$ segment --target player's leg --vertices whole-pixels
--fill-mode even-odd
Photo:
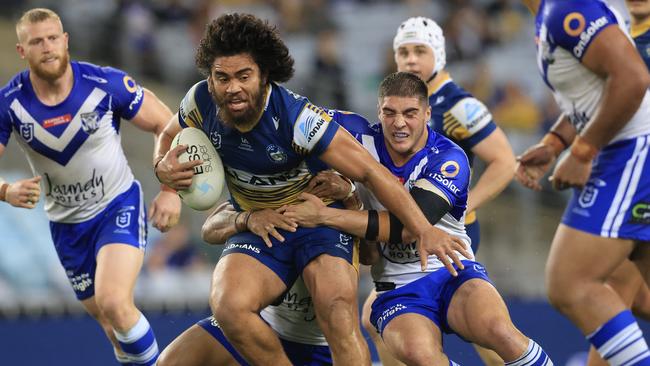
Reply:
[[[318,322],[330,346],[335,364],[348,365],[370,365],[370,357],[368,349],[360,330],[357,298],[358,274],[355,268],[346,260],[340,257],[335,257],[328,254],[321,254],[309,262],[302,273],[305,284],[311,293]]]
[[[113,346],[115,356],[117,360],[120,364],[128,364],[129,360],[128,358],[121,349],[113,330],[113,328],[108,320],[102,313],[97,305],[95,301],[95,296],[88,298],[81,301],[87,313],[93,317],[99,324],[107,337],[110,341]]]
[[[487,366],[500,366],[504,364],[503,359],[494,351],[487,348],[482,347],[474,343],[473,346],[483,363]]]
[[[606,284],[614,290],[620,297],[626,307],[631,308],[638,294],[643,295],[642,288],[648,289],[634,263],[626,259],[614,271],[607,279]],[[594,346],[590,347],[587,365],[592,366],[604,366],[608,365],[598,353]],[[633,309],[633,313],[637,314]]]
[[[138,248],[131,245],[116,243],[102,245],[97,255],[97,266],[95,276],[95,301],[99,309],[112,328],[122,350],[133,364],[153,365],[158,355],[158,348],[153,331],[144,315],[137,309],[134,303],[133,292],[136,280],[142,265],[144,252]]]
[[[441,366],[450,366],[450,361],[443,352],[442,345],[442,335],[440,330],[436,324],[428,318],[420,314],[414,313],[405,313],[390,320],[383,329],[382,336],[388,350],[393,355],[399,360],[410,366],[428,365]]]
[[[169,344],[163,351],[158,359],[157,366],[201,366],[205,365],[224,366],[230,366],[247,365],[241,357],[228,342],[214,319],[209,317],[192,326],[186,330]]]
[[[376,292],[373,288],[364,302],[361,319],[362,325],[366,330],[375,346],[381,362],[382,366],[401,366],[403,364],[393,357],[387,349],[381,337],[372,323],[370,322],[371,306],[377,296]]]
[[[560,224],[554,238],[546,268],[546,279],[549,299],[553,306],[570,319],[587,337],[590,342],[611,365],[620,365],[624,363],[632,365],[650,365],[650,352],[636,321],[617,293],[605,284],[606,279],[631,254],[634,244],[631,240],[613,239],[595,235]]]
[[[452,330],[462,337],[474,343],[495,351],[508,365],[551,365],[551,361],[541,347],[521,333],[512,323],[505,303],[494,287],[486,279],[479,277],[466,279],[455,290],[451,288],[449,292],[453,293],[447,312],[447,323]],[[466,271],[474,271],[473,266],[466,265]],[[461,274],[467,276],[467,273]]]
[[[272,329],[259,316],[260,310],[270,304],[282,294],[287,288],[282,279],[272,270],[257,259],[249,255],[238,252],[233,252],[221,257],[217,264],[213,274],[210,299],[210,303],[214,316],[220,325],[223,332],[241,355],[249,362],[256,365],[291,365],[282,349],[279,339]],[[251,233],[249,238],[255,240]],[[261,246],[265,245],[262,241]]]

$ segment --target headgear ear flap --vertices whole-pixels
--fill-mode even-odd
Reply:
[[[415,43],[427,45],[432,49],[435,59],[435,63],[433,73],[435,74],[443,69],[446,63],[445,42],[444,36],[442,30],[435,21],[424,17],[413,17],[408,19],[399,26],[393,42],[393,48],[395,52],[402,44]]]

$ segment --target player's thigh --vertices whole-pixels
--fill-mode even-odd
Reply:
[[[428,318],[422,315],[415,313],[405,313],[394,318],[387,324],[383,330],[382,336],[384,343],[391,354],[395,355],[399,359],[408,363],[418,360],[427,359],[432,361],[431,365],[443,365],[448,366],[448,362],[442,351],[442,335],[440,330],[436,324]]]
[[[639,271],[633,262],[626,259],[613,271],[607,279],[607,284],[618,293],[624,303],[627,307],[631,307],[634,300],[641,287],[643,280]]]
[[[347,261],[341,257],[337,257],[326,254],[322,254],[312,260],[304,269],[302,275],[306,286],[310,292],[316,309],[318,310],[328,306],[334,301],[341,301],[354,307],[356,311],[358,280],[358,273],[354,267]]]
[[[370,320],[370,315],[372,311],[372,304],[377,297],[377,293],[374,288],[370,292],[365,300],[362,308],[361,321],[363,326],[373,339],[374,340],[380,338],[375,327],[372,324]]]
[[[609,238],[594,235],[560,223],[554,237],[546,267],[546,275],[549,288],[579,284],[585,281],[605,281],[609,276],[630,254],[633,248],[633,242],[629,240]]]
[[[489,347],[503,343],[507,340],[522,343],[524,349],[527,339],[513,325],[505,303],[496,289],[488,282],[482,279],[475,278],[464,282],[455,292],[450,302],[447,312],[447,321],[451,329],[464,338],[482,346]]]
[[[95,276],[95,292],[97,297],[132,297],[133,290],[138,275],[142,266],[144,255],[144,251],[135,246],[119,243],[111,243],[102,246],[99,250],[96,257],[97,265]]]
[[[235,366],[240,365],[223,345],[213,337],[203,328],[195,324],[180,335],[175,339],[165,348],[158,359],[157,366],[202,366],[206,365],[223,366]]]
[[[233,253],[221,258],[217,264],[213,273],[211,289],[211,304],[215,312],[215,307],[226,306],[248,311],[259,311],[276,300],[287,288],[285,284],[275,272],[255,258],[241,253]]]

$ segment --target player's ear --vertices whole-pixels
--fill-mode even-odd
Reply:
[[[20,43],[16,43],[16,49],[21,59],[24,59],[25,57],[25,52],[24,48]]]

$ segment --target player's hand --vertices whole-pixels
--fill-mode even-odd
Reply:
[[[162,232],[165,232],[178,223],[182,207],[180,198],[176,192],[161,190],[151,203],[148,214],[153,226]]]
[[[587,182],[591,173],[592,167],[592,161],[581,161],[571,154],[567,154],[561,158],[555,168],[552,175],[549,179],[554,189],[558,190],[562,190],[573,187],[582,189]]]
[[[465,242],[458,238],[448,234],[442,230],[430,225],[428,229],[421,234],[417,236],[417,247],[421,263],[421,270],[426,271],[428,264],[428,255],[436,255],[453,276],[457,276],[457,272],[453,266],[451,260],[460,270],[465,268],[457,254],[456,251],[460,253],[467,258],[474,258],[467,250]]]
[[[297,197],[304,202],[297,204],[282,206],[278,211],[287,217],[295,221],[299,226],[306,227],[315,227],[322,224],[321,217],[319,213],[321,209],[326,207],[322,200],[315,195],[303,192]]]
[[[520,183],[526,187],[537,191],[541,191],[542,187],[539,180],[547,173],[552,165],[556,161],[556,156],[554,150],[550,146],[539,143],[529,148],[521,155],[517,157],[517,162],[515,175],[515,179]]]
[[[155,166],[155,174],[160,182],[176,190],[187,190],[191,185],[195,167],[202,164],[202,160],[194,160],[183,163],[178,162],[178,157],[186,151],[188,145],[179,145],[173,149],[168,151],[160,162]]]
[[[345,178],[331,170],[322,171],[310,180],[304,192],[309,193],[323,199],[342,200],[348,197],[351,190],[351,183]]]
[[[18,207],[31,209],[35,207],[40,198],[41,188],[40,186],[41,176],[36,176],[28,179],[20,180],[10,184],[7,188],[5,199],[8,203],[15,207]]]
[[[247,221],[247,226],[248,230],[262,238],[268,247],[272,247],[272,243],[269,235],[282,242],[284,242],[284,237],[276,229],[280,229],[292,232],[296,232],[297,225],[294,220],[287,217],[275,210],[269,209],[264,209],[262,210],[250,212]]]

